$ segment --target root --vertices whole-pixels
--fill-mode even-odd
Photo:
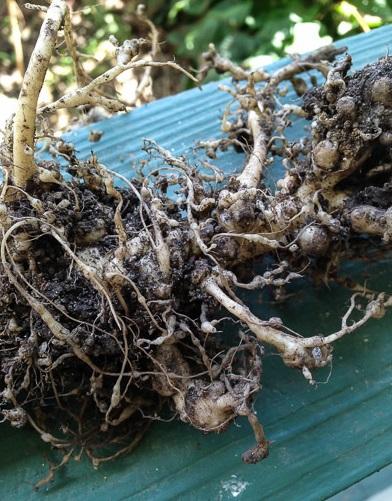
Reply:
[[[45,20],[41,28],[40,34],[30,60],[24,76],[13,124],[13,176],[15,184],[20,187],[25,187],[27,182],[35,173],[34,157],[37,102],[56,41],[58,32],[67,8],[66,0],[53,0],[48,9]]]
[[[370,318],[383,318],[387,307],[392,306],[392,298],[386,298],[385,294],[381,294],[375,299],[369,302],[361,319],[348,325],[348,321],[356,306],[355,299],[359,296],[358,292],[351,297],[349,308],[343,317],[340,330],[327,336],[320,335],[306,338],[296,337],[283,331],[284,325],[280,326],[276,319],[268,321],[262,321],[250,312],[248,308],[234,301],[225,294],[213,278],[207,278],[203,284],[202,288],[249,328],[261,342],[274,346],[280,354],[284,362],[287,366],[301,369],[309,380],[309,369],[323,367],[331,362],[332,344],[340,338],[357,330],[365,324]]]
[[[69,108],[75,108],[85,105],[89,105],[102,106],[112,112],[125,111],[126,107],[120,102],[105,97],[96,93],[96,90],[103,85],[110,83],[122,73],[128,70],[149,67],[163,67],[167,66],[183,73],[190,79],[197,83],[199,82],[195,77],[176,63],[172,61],[161,62],[140,60],[136,61],[132,60],[126,64],[122,62],[112,68],[93,80],[85,86],[74,91],[70,92],[54,102],[39,109],[40,114],[53,112],[60,109]],[[137,53],[132,57],[138,57]]]
[[[260,119],[255,111],[249,111],[248,126],[252,133],[254,147],[247,164],[240,175],[238,176],[238,180],[241,187],[250,188],[255,188],[259,185],[262,174],[262,171],[266,164],[267,146],[267,140],[268,138],[260,126]]]
[[[333,343],[357,330],[372,319],[381,318],[392,304],[388,291],[376,293],[357,286],[337,331],[304,337],[276,318],[262,319],[253,314],[241,297],[241,290],[267,290],[282,298],[287,285],[306,276],[320,284],[339,279],[339,263],[375,247],[380,253],[389,250],[392,234],[391,128],[392,112],[392,58],[387,57],[349,76],[350,56],[333,60],[343,52],[330,46],[302,59],[297,58],[275,73],[248,71],[220,56],[211,45],[199,74],[202,78],[212,68],[233,75],[233,86],[224,88],[239,104],[225,111],[222,125],[228,137],[199,144],[213,160],[223,148],[240,147],[248,153],[244,166],[228,179],[211,162],[201,158],[202,171],[186,156],[177,157],[152,141],[144,141],[144,151],[159,164],[140,179],[130,181],[99,162],[95,156],[81,162],[70,145],[53,144],[53,162],[34,161],[34,136],[38,95],[61,23],[79,87],[38,111],[42,114],[62,108],[101,104],[114,111],[124,109],[125,104],[104,94],[103,87],[128,69],[145,68],[139,91],[141,96],[151,84],[151,68],[165,65],[196,79],[174,62],[157,62],[158,32],[141,10],[137,15],[151,30],[151,53],[142,52],[146,40],[114,41],[118,64],[92,80],[83,72],[73,38],[70,17],[63,0],[52,1],[24,81],[15,122],[13,159],[4,154],[5,173],[0,199],[1,255],[0,292],[0,413],[12,426],[32,425],[41,438],[63,452],[63,462],[51,468],[43,486],[71,456],[86,454],[96,466],[135,448],[152,421],[162,419],[162,409],[203,432],[222,432],[239,416],[246,416],[255,435],[256,445],[242,455],[245,462],[253,463],[268,456],[269,444],[252,406],[261,385],[263,346],[273,347],[287,366],[299,370],[310,383],[315,385],[314,370],[332,363]],[[308,135],[293,141],[285,137],[294,114],[313,122]],[[286,169],[274,192],[263,184],[275,158],[279,158]],[[303,101],[302,106],[281,104],[283,86],[291,85]],[[326,79],[322,85],[310,87],[300,74],[315,69]],[[233,322],[239,333],[234,342],[225,335],[227,322]],[[65,178],[56,157],[60,157],[70,177]],[[114,179],[122,179],[124,187],[118,187]],[[257,275],[250,265],[258,263]],[[40,58],[40,71],[34,76]]]

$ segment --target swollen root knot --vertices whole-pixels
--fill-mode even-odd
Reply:
[[[264,443],[257,444],[257,446],[246,451],[241,455],[242,461],[247,464],[255,464],[264,459],[268,457],[269,453],[269,441],[262,442]]]
[[[324,367],[330,363],[332,359],[332,352],[333,348],[329,345],[322,345],[322,338],[320,338],[320,346],[316,346],[311,348],[306,348],[300,345],[297,348],[294,353],[283,353],[282,358],[285,364],[289,367],[302,369],[305,367],[308,369],[312,369]]]
[[[13,427],[20,428],[26,425],[27,421],[27,415],[25,410],[20,407],[15,407],[15,408],[1,411],[3,412],[4,417]]]
[[[384,295],[379,295],[382,297],[376,298],[378,299],[372,301],[367,305],[366,309],[372,318],[378,319],[383,318],[386,312],[386,310],[384,304]]]
[[[207,277],[211,275],[211,267],[209,266],[207,261],[203,259],[199,259],[195,264],[194,271],[193,269],[192,276],[192,283],[195,285],[200,285]]]

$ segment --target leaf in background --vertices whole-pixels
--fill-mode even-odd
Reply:
[[[192,16],[198,16],[202,14],[206,10],[210,3],[210,0],[176,0],[173,4],[168,13],[168,18],[170,22],[174,22],[180,12],[184,12]]]
[[[229,58],[235,61],[242,62],[247,58],[249,54],[253,54],[257,47],[257,42],[256,37],[252,35],[242,31],[237,31],[227,36],[226,36],[218,46],[219,50],[224,56]]]
[[[245,22],[246,17],[250,14],[252,7],[252,1],[234,2],[231,0],[224,0],[217,4],[214,8],[209,11],[208,15],[212,15],[217,17],[221,21],[227,23],[230,27],[239,26]]]
[[[169,35],[168,40],[172,43],[176,41],[178,44],[181,38],[184,46],[179,45],[179,55],[191,54],[198,55],[205,50],[210,42],[216,43],[219,47],[226,38],[232,34],[234,30],[244,23],[252,8],[252,1],[238,3],[231,0],[224,0],[208,10],[205,16],[181,31],[186,35],[181,37]],[[245,53],[243,57],[247,57]]]

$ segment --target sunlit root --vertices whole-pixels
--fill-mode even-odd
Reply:
[[[28,180],[35,174],[34,158],[35,136],[37,105],[38,99],[57,38],[57,34],[64,17],[67,7],[66,0],[53,0],[47,12],[45,20],[41,28],[40,34],[25,73],[13,124],[13,173],[14,181],[17,186],[24,187]]]
[[[199,82],[192,74],[173,61],[154,61],[153,57],[157,52],[157,32],[154,26],[142,13],[142,9],[139,9],[139,15],[148,25],[152,31],[152,54],[144,54],[142,48],[147,42],[141,39],[126,40],[116,48],[117,64],[94,79],[90,79],[84,71],[79,59],[72,33],[70,13],[66,0],[53,0],[46,10],[46,16],[41,31],[23,79],[16,112],[12,122],[13,138],[8,141],[12,143],[12,172],[15,185],[24,188],[29,180],[37,173],[34,156],[35,148],[35,137],[37,117],[64,108],[76,108],[82,106],[101,106],[112,113],[126,110],[127,106],[121,100],[107,96],[102,91],[102,87],[109,84],[124,72],[132,69],[147,68],[138,91],[138,98],[150,80],[150,72],[152,67],[162,67],[167,66],[183,73],[194,82]],[[73,61],[75,74],[78,85],[77,89],[68,93],[53,103],[37,108],[39,96],[56,42],[59,31],[63,25],[65,42]]]

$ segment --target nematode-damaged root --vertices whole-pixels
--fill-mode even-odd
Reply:
[[[232,74],[234,85],[225,88],[238,104],[223,114],[224,139],[204,141],[198,145],[210,158],[202,170],[185,156],[177,157],[149,140],[143,147],[154,162],[148,174],[130,181],[113,172],[94,156],[81,162],[71,147],[60,142],[53,146],[71,177],[64,180],[57,160],[36,162],[29,151],[33,144],[17,134],[13,159],[4,154],[4,175],[0,204],[1,248],[0,300],[0,369],[1,411],[4,420],[19,428],[29,422],[46,442],[65,452],[63,462],[85,451],[95,465],[135,448],[152,420],[176,417],[205,432],[222,432],[238,416],[246,416],[256,436],[256,446],[242,455],[245,462],[256,462],[268,455],[268,442],[251,405],[261,385],[263,347],[272,346],[287,366],[298,369],[313,384],[313,371],[331,363],[333,342],[355,331],[372,318],[381,318],[392,303],[389,294],[355,291],[337,332],[304,337],[293,332],[280,318],[258,318],[241,299],[241,290],[280,289],[305,275],[326,280],[336,278],[341,260],[351,258],[358,248],[388,249],[392,233],[392,147],[392,58],[386,57],[350,75],[351,57],[330,46],[302,59],[296,59],[275,73],[246,71],[221,57],[211,45],[199,75],[201,79],[211,68]],[[239,173],[226,178],[211,162],[220,150],[245,147],[248,158]],[[84,86],[41,112],[46,112],[61,105],[76,106],[102,94],[89,94]],[[274,192],[263,184],[273,158],[278,156],[286,169]],[[284,135],[296,115],[309,120],[310,132],[291,142]],[[281,104],[284,88],[291,85],[302,98],[302,105]],[[106,75],[112,78],[126,65],[138,63],[136,52]],[[242,281],[242,268],[259,262],[250,280]],[[313,86],[305,73],[316,70],[324,82]],[[14,159],[30,155],[28,172]],[[226,334],[230,322],[234,327],[236,336]],[[95,81],[85,85],[96,92]],[[52,466],[50,479],[58,466]]]

